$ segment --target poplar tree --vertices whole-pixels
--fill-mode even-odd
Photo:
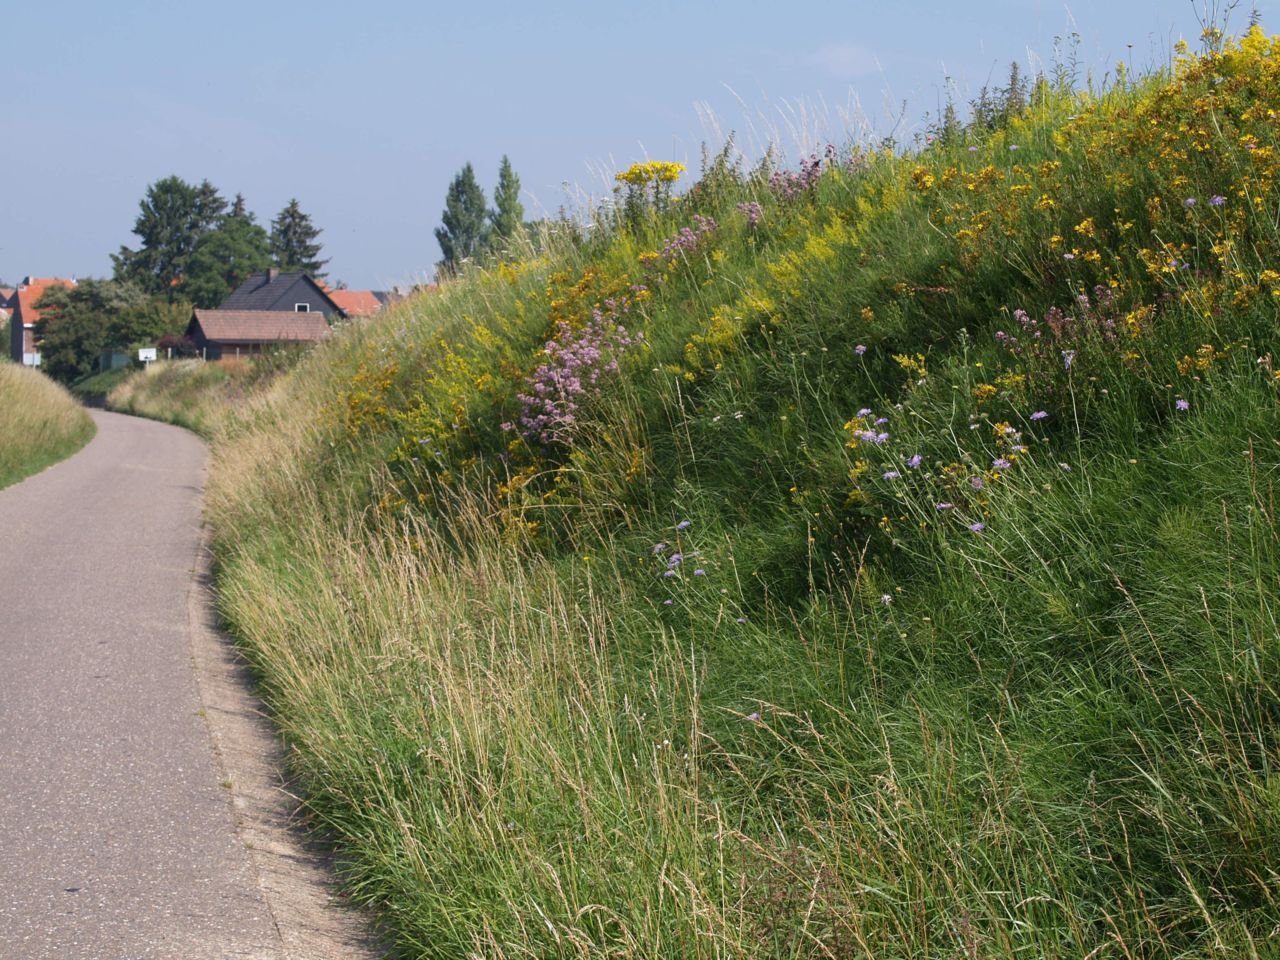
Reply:
[[[446,197],[446,205],[442,215],[442,226],[434,231],[443,255],[438,267],[449,273],[456,272],[464,260],[473,257],[482,250],[486,242],[488,214],[484,194],[476,179],[472,165],[468,162],[450,184]]]
[[[520,181],[513,169],[508,157],[504,155],[500,166],[498,183],[494,193],[495,210],[490,213],[490,220],[492,235],[491,242],[509,240],[523,227],[524,209],[519,199]]]

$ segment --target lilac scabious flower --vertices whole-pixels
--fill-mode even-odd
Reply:
[[[1020,149],[1020,145],[1016,144],[1010,144],[1008,148],[1011,151],[1016,151]]]
[[[1194,197],[1187,197],[1183,202],[1184,207],[1189,209],[1194,207],[1197,203],[1197,199]]]
[[[1042,420],[1048,417],[1047,411],[1041,410],[1031,414],[1030,419],[1033,421],[1037,421]]]
[[[696,568],[693,572],[693,576],[706,576],[706,571],[702,568]]]
[[[1210,198],[1209,202],[1211,206],[1218,207],[1223,206],[1226,202],[1226,198],[1221,195],[1215,195]]]
[[[855,346],[854,351],[856,355],[860,356],[864,355],[867,351],[867,347],[863,344],[859,344]]]
[[[872,409],[864,407],[858,410],[856,414],[857,418],[864,418],[870,416],[872,413]]]
[[[761,718],[760,712],[753,712],[745,717],[746,720],[750,722],[759,722]],[[740,619],[736,622],[745,622],[744,620]]]
[[[679,565],[684,559],[683,554],[678,552],[672,554],[667,561],[669,567],[673,568]]]
[[[976,533],[982,532],[985,528],[985,523],[978,521],[980,522],[975,522],[968,525],[968,529],[973,532]]]
[[[970,479],[970,486],[975,490],[981,490],[985,486],[982,477],[974,475]]]
[[[665,606],[669,606],[673,605],[674,600],[670,599],[667,599],[663,601],[663,605]]]
[[[1011,466],[1011,462],[1007,459],[1002,457],[992,459],[992,468],[1002,470],[1007,469]]]
[[[1061,353],[1064,369],[1069,370],[1076,356],[1076,351],[1072,350],[1063,350]]]
[[[885,432],[881,432],[873,434],[872,441],[880,446],[889,439],[889,433]]]
[[[668,545],[664,542],[659,542],[653,546],[652,551],[653,555],[659,555],[665,552]]]
[[[873,424],[875,426],[881,426],[889,422],[887,417],[880,417],[875,420]]]
[[[692,524],[691,520],[686,519],[677,523],[675,527],[676,530],[681,531],[689,528]]]
[[[921,455],[915,454],[906,461],[906,465],[911,469],[917,469],[921,464],[923,459]]]
[[[663,577],[667,578],[676,577],[676,571],[672,569],[667,569],[669,570],[664,571],[662,575]]]
[[[935,509],[939,512],[943,512],[948,511],[954,508],[954,504],[950,502],[940,502],[935,504]]]
[[[976,146],[972,146],[972,145],[968,147],[968,152],[974,153],[978,152],[978,147]]]
[[[759,223],[763,215],[763,207],[757,202],[751,201],[736,203],[736,209],[747,217],[749,228],[754,230]]]
[[[900,478],[901,474],[896,470],[888,470],[883,475],[883,479],[888,480],[895,480]]]
[[[1175,403],[1176,409],[1180,411],[1186,411],[1190,409],[1190,404],[1188,400],[1184,399],[1178,399]]]

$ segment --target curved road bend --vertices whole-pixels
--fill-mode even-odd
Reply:
[[[140,419],[94,412],[99,433],[79,455],[0,493],[0,955],[8,960],[278,959],[281,942],[236,829],[229,794],[221,785],[192,670],[188,628],[188,601],[197,549],[205,447],[187,431]]]

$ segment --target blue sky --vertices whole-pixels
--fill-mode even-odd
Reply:
[[[122,0],[114,4],[49,0],[6,10],[1,22],[0,107],[6,130],[0,156],[0,277],[110,274],[109,253],[135,240],[130,231],[147,184],[170,174],[213,182],[228,198],[239,191],[264,224],[294,196],[322,229],[331,279],[376,289],[427,277],[440,254],[434,237],[449,180],[469,160],[489,195],[505,152],[521,178],[527,214],[553,213],[573,195],[605,195],[611,173],[641,158],[675,159],[697,166],[701,142],[734,129],[747,147],[775,136],[792,153],[810,136],[847,141],[851,127],[886,134],[907,101],[901,133],[911,134],[944,95],[944,77],[952,77],[961,101],[988,82],[1001,83],[1013,58],[1033,70],[1051,61],[1054,37],[1077,32],[1082,66],[1100,78],[1121,58],[1140,66],[1163,63],[1178,36],[1196,40],[1203,0],[931,0],[927,2],[700,0],[681,2],[411,2],[366,0],[362,3]],[[1243,0],[1230,25],[1243,30],[1251,4]],[[1280,0],[1258,0],[1265,27]]]

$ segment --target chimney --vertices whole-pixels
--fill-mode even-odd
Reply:
[[[268,284],[274,281],[280,273],[279,269],[275,268],[269,268],[266,273],[266,281]]]

